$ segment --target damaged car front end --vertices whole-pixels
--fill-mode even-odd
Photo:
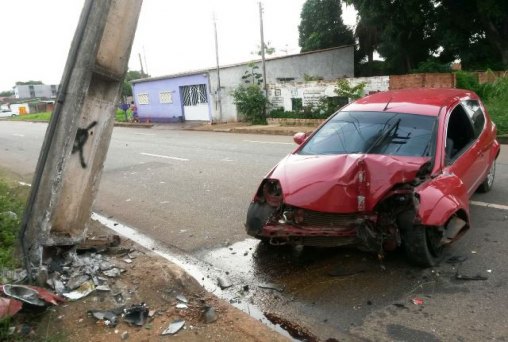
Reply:
[[[410,260],[421,266],[432,266],[439,262],[445,246],[454,240],[469,227],[469,210],[468,201],[472,186],[468,186],[458,172],[453,172],[454,164],[447,161],[446,134],[447,114],[441,114],[445,105],[434,105],[430,114],[428,105],[415,114],[403,108],[395,112],[386,110],[393,98],[385,98],[386,104],[373,101],[381,110],[360,110],[367,106],[351,105],[338,112],[309,137],[295,136],[295,142],[302,144],[278,164],[262,181],[248,209],[246,224],[247,233],[272,245],[288,244],[327,247],[352,245],[383,257],[385,252],[403,247]],[[480,169],[479,180],[488,176]],[[495,142],[491,151],[495,154]]]

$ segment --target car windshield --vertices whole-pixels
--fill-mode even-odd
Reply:
[[[381,154],[403,156],[430,156],[432,152],[431,144],[436,118],[429,116],[388,112],[370,112],[340,111],[308,140],[298,153],[310,155],[363,153],[368,154]]]

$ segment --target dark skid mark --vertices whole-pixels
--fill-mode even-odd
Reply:
[[[439,342],[440,340],[434,335],[424,331],[417,330],[400,325],[395,324],[391,324],[387,326],[387,332],[390,336],[398,341],[419,342],[419,341],[424,342]]]
[[[85,128],[78,128],[76,134],[75,140],[73,144],[72,153],[70,154],[74,154],[74,153],[79,151],[80,162],[82,167],[82,168],[86,168],[87,166],[84,160],[83,152],[83,148],[87,141],[89,136],[93,134],[93,132],[88,133],[90,129],[94,127],[97,123],[97,121],[93,121]]]

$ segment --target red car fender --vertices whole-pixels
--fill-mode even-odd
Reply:
[[[418,213],[417,217],[421,224],[431,226],[444,226],[448,221],[456,212],[461,211],[465,212],[467,219],[467,223],[469,226],[469,202],[466,187],[458,177],[452,174],[443,174],[418,189],[417,192],[419,199]]]

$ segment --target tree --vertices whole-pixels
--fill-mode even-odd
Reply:
[[[149,77],[151,76],[149,75],[143,74],[139,71],[135,70],[129,70],[126,74],[122,88],[122,95],[123,97],[132,96],[132,87],[130,83],[130,81],[144,78]]]
[[[10,90],[6,90],[8,91],[1,91],[0,93],[0,97],[8,97],[13,95],[14,93]]]
[[[491,68],[496,69],[508,69],[508,5],[507,1],[483,0],[439,0],[436,7],[439,12],[439,19],[437,27],[437,31],[443,51],[441,59],[446,60],[460,59],[463,67],[470,70]]]
[[[241,78],[244,83],[249,84],[258,85],[258,86],[262,84],[263,82],[262,74],[258,72],[259,68],[256,64],[255,62],[251,62],[247,65],[249,69],[245,71],[242,77]]]
[[[367,57],[369,63],[373,61],[373,52],[378,51],[386,60],[387,72],[398,74],[409,72],[438,50],[439,46],[435,33],[436,27],[437,13],[433,0],[403,0],[381,1],[357,0],[345,0],[347,4],[354,5],[360,16],[355,35],[359,43],[358,51],[360,59]]]
[[[304,4],[300,15],[301,19],[299,27],[299,43],[302,52],[310,51],[352,44],[354,43],[353,35],[351,30],[347,26],[343,24],[341,16],[342,12],[341,4],[340,0],[307,0]]]
[[[19,85],[41,85],[45,84],[41,81],[38,81],[30,80],[25,82],[21,81],[18,81],[14,84]]]
[[[264,44],[265,46],[265,55],[271,55],[275,53],[276,49],[273,47],[272,47],[270,42],[269,41]],[[251,52],[252,55],[256,55],[260,56],[262,55],[261,44],[258,44],[256,50],[256,51]]]

